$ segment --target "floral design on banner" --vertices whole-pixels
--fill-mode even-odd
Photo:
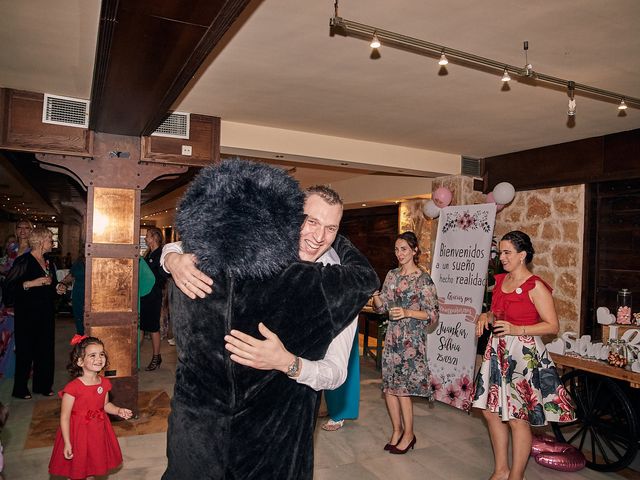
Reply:
[[[469,211],[464,211],[463,213],[457,212],[446,213],[446,218],[442,230],[445,233],[451,230],[462,230],[464,231],[481,229],[485,232],[491,231],[492,225],[488,220],[488,211],[480,211],[470,215]]]

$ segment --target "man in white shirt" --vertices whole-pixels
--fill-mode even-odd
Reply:
[[[313,361],[297,357],[288,351],[276,335],[263,324],[259,323],[259,331],[266,339],[260,340],[233,329],[225,338],[226,347],[231,353],[230,358],[237,363],[261,370],[278,370],[288,375],[299,383],[304,384],[316,390],[332,390],[341,386],[347,378],[348,362],[357,328],[357,318],[333,339],[323,360]],[[331,246],[336,237],[343,212],[343,204],[338,194],[333,190],[325,186],[314,186],[305,190],[304,211],[306,218],[301,231],[299,255],[301,260],[329,264],[339,263],[339,258]],[[167,272],[171,273],[176,284],[190,298],[203,297],[212,292],[213,280],[196,268],[196,257],[190,254],[183,254],[180,243],[171,243],[164,246],[161,260],[161,264]],[[342,421],[332,422],[341,426]],[[358,377],[354,381],[359,382],[359,370]]]

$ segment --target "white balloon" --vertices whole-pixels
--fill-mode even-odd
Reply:
[[[494,187],[493,192],[493,196],[497,204],[505,205],[510,203],[514,199],[515,195],[515,189],[511,183],[505,182],[501,182]]]
[[[435,204],[433,200],[429,200],[425,205],[423,209],[423,211],[427,217],[432,218],[436,218],[439,216],[440,212],[441,209]]]

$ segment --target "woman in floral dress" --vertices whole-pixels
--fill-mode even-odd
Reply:
[[[496,274],[491,309],[494,315],[493,332],[490,336],[476,380],[473,406],[482,409],[487,422],[494,453],[495,466],[491,480],[522,480],[531,449],[532,437],[530,426],[546,425],[548,421],[569,422],[575,419],[574,406],[541,339],[541,335],[558,334],[559,326],[550,288],[544,281],[530,272],[527,267],[533,258],[534,250],[528,235],[519,231],[512,231],[503,236],[499,246],[500,260],[507,274]],[[479,317],[476,327],[476,333],[479,337],[485,329],[489,328],[489,319],[486,313]],[[512,460],[510,469],[508,455],[509,429],[512,437]]]
[[[397,237],[395,244],[395,254],[399,263],[399,267],[388,272],[381,291],[373,294],[373,302],[377,312],[389,312],[389,322],[385,339],[382,361],[383,390],[393,430],[389,443],[383,448],[395,454],[404,454],[416,444],[416,438],[413,431],[413,417],[412,396],[431,397],[430,374],[426,358],[427,326],[437,322],[439,314],[436,289],[430,276],[417,265],[420,252],[416,235],[412,232],[405,232]]]

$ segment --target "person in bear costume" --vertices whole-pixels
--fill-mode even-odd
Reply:
[[[297,184],[285,171],[262,164],[238,160],[229,160],[204,169],[194,180],[180,203],[176,220],[185,251],[196,255],[200,269],[215,280],[212,295],[192,300],[176,289],[171,307],[178,356],[175,387],[167,437],[168,465],[162,480],[207,479],[309,479],[313,477],[313,435],[317,394],[310,388],[292,381],[282,372],[252,369],[230,361],[223,337],[233,328],[259,338],[258,325],[261,321],[276,334],[293,354],[313,360],[321,359],[333,337],[349,324],[379,285],[379,279],[367,260],[346,238],[338,236],[333,245],[343,264],[326,266],[298,260],[300,230],[304,220],[303,209],[304,196]]]

